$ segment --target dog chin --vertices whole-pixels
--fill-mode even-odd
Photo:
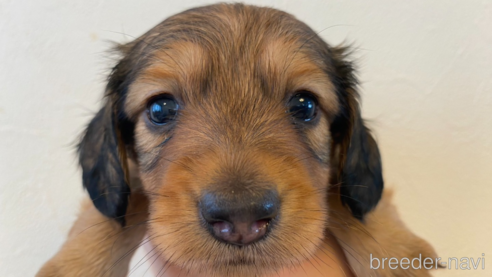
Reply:
[[[190,262],[189,267],[176,265],[168,262],[151,242],[146,243],[142,246],[145,257],[148,257],[148,265],[141,266],[151,272],[156,276],[205,277],[244,277],[249,276],[270,277],[297,277],[301,276],[320,277],[333,273],[334,276],[353,276],[349,268],[342,250],[336,239],[331,233],[327,232],[326,235],[320,245],[316,246],[313,254],[305,257],[301,260],[284,261],[264,262],[272,257],[251,257],[247,259],[240,257],[235,258],[230,256],[222,261],[213,263],[206,265]],[[161,257],[156,259],[157,256]]]
[[[194,267],[192,262],[189,267],[183,267],[173,263],[171,263],[165,258],[162,255],[151,242],[142,245],[143,252],[145,256],[143,259],[149,257],[146,265],[142,265],[143,268],[148,267],[149,271],[152,272],[153,276],[169,276],[192,277],[200,276],[201,277],[221,277],[225,276],[230,277],[257,276],[268,276],[270,272],[279,272],[283,266],[271,264],[267,267],[259,265],[258,261],[242,259],[243,258],[225,260],[217,263],[212,263],[207,266],[195,265]],[[260,256],[257,260],[261,260]],[[147,237],[144,241],[148,239]]]

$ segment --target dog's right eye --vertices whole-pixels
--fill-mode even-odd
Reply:
[[[166,97],[161,97],[153,100],[149,102],[148,109],[148,116],[151,121],[155,124],[159,125],[163,125],[175,119],[179,107],[177,103],[173,98],[169,96],[164,96]]]

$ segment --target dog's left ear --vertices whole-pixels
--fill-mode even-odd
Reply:
[[[366,126],[361,116],[356,88],[357,82],[352,65],[347,59],[347,48],[333,48],[334,81],[340,103],[341,109],[331,126],[331,133],[333,137],[332,155],[333,167],[338,172],[332,182],[340,184],[339,190],[342,203],[348,207],[355,218],[363,220],[365,214],[372,210],[380,200],[384,185],[382,171],[381,159],[377,143]]]

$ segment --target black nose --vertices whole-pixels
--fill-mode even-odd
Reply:
[[[245,193],[235,193],[231,192],[226,195],[222,193],[214,193],[208,192],[203,195],[199,205],[199,209],[211,232],[217,239],[231,244],[240,245],[246,245],[255,242],[265,236],[270,224],[271,220],[277,216],[279,207],[279,199],[275,190],[267,190],[260,193],[249,192]]]

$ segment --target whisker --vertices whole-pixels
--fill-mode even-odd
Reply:
[[[128,274],[128,276],[131,276],[138,268],[144,264],[154,256],[157,254],[157,251],[154,250],[160,245],[155,245],[152,249],[147,252],[134,266],[130,271]],[[146,258],[150,253],[154,253],[147,258]]]
[[[106,220],[99,222],[88,227],[79,232],[76,236],[80,235],[81,234],[87,230],[97,226],[101,224],[109,222],[115,219],[124,218],[122,217],[146,213],[148,214],[148,211],[143,211],[141,212],[137,212],[124,215],[115,217],[114,218],[110,218]]]
[[[107,273],[111,272],[112,269],[120,262],[129,255],[133,253],[139,247],[147,243],[152,239],[150,238],[146,238],[148,239],[145,239],[141,242],[134,246],[123,255],[118,258],[109,268],[104,271],[102,275],[104,275]]]

